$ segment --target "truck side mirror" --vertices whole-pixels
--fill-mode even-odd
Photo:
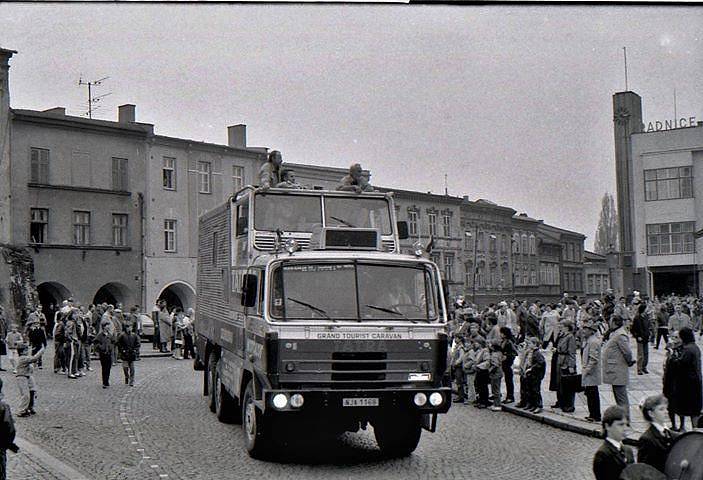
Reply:
[[[256,275],[250,274],[243,275],[242,288],[241,302],[242,306],[248,307],[250,308],[256,306],[257,294],[257,290],[258,280]]]
[[[408,223],[405,221],[398,221],[397,224],[397,228],[399,240],[404,240],[409,238],[409,232]]]

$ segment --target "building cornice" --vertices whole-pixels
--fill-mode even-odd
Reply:
[[[106,194],[131,197],[131,191],[124,191],[98,188],[64,185],[43,184],[37,183],[27,183],[28,188],[45,189],[60,190],[82,192],[89,193]]]

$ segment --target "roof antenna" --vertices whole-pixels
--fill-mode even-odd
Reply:
[[[86,81],[82,79],[82,75],[80,75],[79,78],[78,86],[86,85],[88,93],[88,101],[87,105],[88,109],[87,114],[90,119],[92,118],[93,111],[98,109],[93,107],[93,105],[99,102],[103,98],[111,94],[111,92],[93,97],[92,94],[92,87],[99,86],[103,84],[101,83],[110,77],[104,77],[98,80],[92,81]]]

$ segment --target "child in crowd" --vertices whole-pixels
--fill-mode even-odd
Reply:
[[[476,360],[481,348],[480,343],[476,340],[480,337],[474,337],[470,342],[470,348],[466,350],[462,358],[462,367],[464,375],[466,388],[466,398],[463,402],[467,405],[476,401],[476,390],[475,386],[476,370]]]
[[[5,340],[7,346],[9,357],[10,363],[13,369],[13,374],[17,374],[17,364],[18,356],[17,345],[22,342],[22,335],[19,331],[17,325],[13,324],[11,328],[11,331],[7,333]]]
[[[19,343],[17,349],[19,357],[17,361],[16,376],[21,397],[19,417],[26,417],[36,413],[34,409],[34,404],[36,392],[36,386],[33,375],[34,368],[34,364],[38,362],[44,351],[44,346],[34,355],[28,355],[28,345],[24,343]]]
[[[474,381],[477,398],[474,404],[477,408],[486,408],[489,406],[488,391],[488,386],[490,383],[489,371],[490,363],[490,354],[483,337],[475,337],[474,341],[477,345],[477,349],[475,352],[475,368],[476,372]]]
[[[525,409],[533,413],[540,413],[543,406],[541,392],[541,384],[546,372],[546,362],[540,350],[539,340],[535,337],[526,337],[526,344],[525,365],[524,376],[527,395]]]
[[[462,360],[468,349],[465,336],[463,335],[456,336],[456,342],[454,350],[452,354],[452,362],[451,364],[453,377],[456,385],[457,394],[458,396],[453,400],[456,402],[461,402],[466,401],[466,392],[465,377],[462,364]]]
[[[491,389],[492,400],[493,404],[489,409],[492,411],[502,411],[501,402],[501,384],[503,377],[502,363],[504,357],[502,352],[501,341],[498,339],[494,339],[489,345],[490,356],[489,363],[489,374]]]

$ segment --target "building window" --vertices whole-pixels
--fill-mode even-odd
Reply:
[[[112,236],[113,240],[112,242],[113,246],[127,246],[127,238],[128,216],[125,214],[112,214]]]
[[[170,190],[176,190],[176,159],[172,157],[163,157],[163,166],[162,170],[163,184],[163,188]]]
[[[486,274],[486,267],[485,263],[482,261],[478,263],[478,266],[476,274],[476,283],[478,287],[483,287],[485,286]]]
[[[491,234],[490,236],[489,234],[489,250],[492,254],[496,252],[497,244],[497,238],[495,235]]]
[[[128,159],[123,158],[112,157],[112,189],[119,191],[128,191],[128,172],[127,174]]]
[[[574,273],[575,281],[575,290],[580,292],[583,288],[582,281],[582,276],[581,272],[576,272]]]
[[[443,214],[442,218],[443,224],[443,235],[448,238],[451,237],[451,216],[448,214]]]
[[[645,184],[645,200],[650,201],[693,197],[692,180],[692,167],[679,167],[648,170],[644,170]]]
[[[485,243],[484,245],[485,237],[484,232],[479,232],[478,231],[476,243],[477,241],[477,247],[476,245],[477,250],[483,252],[485,249]]]
[[[30,232],[30,242],[41,244],[46,243],[48,239],[48,209],[31,209]]]
[[[530,235],[529,238],[529,251],[530,255],[536,255],[536,239],[534,235]]]
[[[523,255],[528,255],[529,253],[528,238],[526,234],[523,234],[521,238],[521,251]]]
[[[198,164],[199,191],[199,192],[208,194],[211,193],[211,166],[210,162],[203,162],[199,161]]]
[[[649,224],[646,226],[647,232],[648,255],[685,254],[694,252],[694,222],[677,222],[679,223]]]
[[[437,226],[436,222],[437,218],[436,213],[428,213],[429,233],[429,235],[434,236],[436,236],[437,232]]]
[[[453,263],[454,259],[453,255],[451,255],[445,254],[444,259],[444,268],[445,280],[448,281],[453,281]]]
[[[522,284],[525,285],[529,285],[529,280],[528,267],[529,266],[525,265],[523,267],[523,273]]]
[[[233,165],[232,174],[233,192],[235,193],[242,189],[244,185],[245,181],[244,174],[244,167],[237,165]]]
[[[516,254],[520,253],[520,237],[518,233],[514,233],[512,237],[512,251],[515,255]]]
[[[408,213],[409,235],[413,236],[417,236],[418,234],[418,226],[417,219],[418,221],[418,216],[416,211],[408,211]]]
[[[501,253],[506,254],[509,252],[507,245],[507,236],[506,234],[502,234],[501,237],[501,247],[500,249]]]
[[[438,253],[433,253],[431,254],[430,255],[430,260],[433,262],[438,266],[440,266],[441,262],[441,255]]]
[[[164,222],[164,252],[176,252],[176,233],[177,221],[172,219],[166,219]]]
[[[49,149],[44,149],[32,147],[31,149],[30,162],[30,183],[49,184]]]
[[[84,211],[73,211],[74,237],[74,245],[90,245],[90,212]]]
[[[473,263],[471,262],[467,262],[465,266],[465,284],[468,288],[473,286],[474,276],[475,271],[474,273]]]

